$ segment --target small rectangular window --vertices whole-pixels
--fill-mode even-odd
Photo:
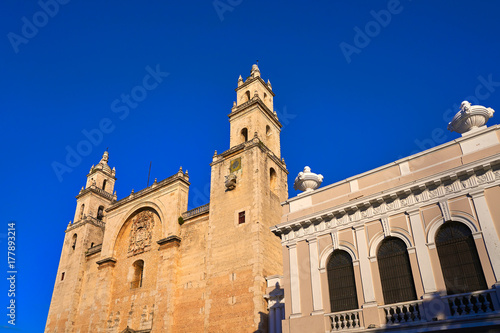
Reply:
[[[245,223],[245,211],[241,212],[239,212],[238,218],[239,224],[241,224]]]
[[[65,276],[65,272],[62,272],[61,279],[61,281],[63,281]]]

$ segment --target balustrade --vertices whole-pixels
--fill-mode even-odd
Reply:
[[[495,311],[497,311],[494,306],[493,297],[496,297],[495,290],[487,290],[483,291],[479,291],[454,295],[444,296],[443,299],[448,302],[448,303],[452,317],[465,316],[474,316]]]
[[[362,312],[361,308],[356,310],[346,311],[328,314],[327,316],[329,316],[331,325],[331,331],[340,331],[344,330],[357,329],[361,328],[360,314],[362,316]]]
[[[209,211],[209,203],[206,204],[182,213],[182,217],[185,219],[190,217],[196,215]]]
[[[387,325],[392,325],[406,323],[418,322],[423,321],[422,316],[420,312],[423,308],[422,301],[421,300],[417,301],[414,301],[398,303],[382,306],[385,313]]]

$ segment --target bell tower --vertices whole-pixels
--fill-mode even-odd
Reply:
[[[108,151],[105,151],[99,163],[91,168],[87,177],[85,188],[83,186],[77,198],[77,207],[75,212],[74,221],[76,222],[83,219],[87,216],[91,216],[101,221],[104,216],[104,209],[108,207],[113,200],[116,200],[116,194],[113,194],[114,186],[116,180],[115,176],[116,172],[115,168],[111,169],[108,163],[109,155]]]
[[[258,66],[254,64],[248,77],[244,81],[240,75],[236,89],[237,99],[233,104],[229,118],[231,128],[230,131],[230,147],[233,147],[251,139],[256,134],[264,144],[280,159],[280,141],[279,137],[282,126],[279,121],[276,113],[273,108],[273,97],[275,96],[269,79],[266,84],[261,75]]]
[[[280,240],[271,233],[270,227],[280,222],[281,214],[281,203],[287,199],[287,168],[280,154],[280,136],[281,125],[273,108],[273,93],[270,82],[266,83],[261,77],[260,71],[257,65],[253,65],[250,75],[244,82],[240,75],[236,89],[237,99],[229,115],[230,129],[230,149],[220,154],[215,153],[211,165],[211,187],[209,217],[209,233],[207,237],[207,273],[206,320],[209,324],[208,331],[220,332],[236,330],[244,332],[266,331],[267,323],[267,308],[265,299],[266,285],[265,277],[282,273],[282,257]],[[233,318],[229,325],[226,318]]]
[[[48,316],[47,325],[65,327],[68,332],[72,329],[74,320],[78,315],[79,297],[82,291],[83,278],[87,267],[87,256],[99,251],[103,241],[106,219],[104,210],[116,201],[116,196],[113,192],[115,181],[115,168],[111,169],[107,164],[109,156],[107,150],[98,164],[92,166],[87,177],[86,185],[80,191],[76,197],[77,203],[73,224],[71,220],[65,231],[65,236]]]

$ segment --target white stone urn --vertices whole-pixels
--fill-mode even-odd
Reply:
[[[299,190],[305,192],[309,192],[314,190],[320,186],[323,180],[323,175],[319,174],[312,173],[310,167],[306,166],[303,171],[299,173],[294,182],[294,189]]]
[[[493,117],[494,111],[492,108],[487,108],[483,106],[477,105],[472,105],[467,101],[463,101],[461,104],[460,111],[456,114],[452,120],[448,125],[448,130],[457,132],[463,134],[470,131],[478,128],[485,125],[488,120]]]

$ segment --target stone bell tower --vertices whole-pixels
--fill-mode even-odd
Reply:
[[[77,201],[74,222],[68,224],[66,231],[57,274],[46,327],[66,327],[66,331],[71,331],[75,319],[78,315],[78,308],[83,279],[86,269],[86,255],[100,246],[103,240],[105,223],[105,210],[116,200],[116,196],[113,192],[115,181],[115,168],[111,169],[107,164],[109,156],[107,150],[98,164],[92,166],[87,177],[86,186],[82,188],[76,197]]]
[[[209,332],[220,332],[236,330],[242,332],[266,331],[267,323],[267,309],[264,297],[266,286],[265,276],[282,274],[282,257],[280,240],[273,235],[269,228],[280,222],[281,212],[281,203],[287,199],[287,168],[280,154],[280,132],[282,127],[273,108],[273,100],[274,94],[270,83],[263,80],[257,65],[253,65],[249,77],[245,80],[240,76],[236,90],[237,96],[229,115],[230,129],[230,149],[220,154],[215,153],[211,165],[211,186],[209,218],[209,232],[207,240],[207,271],[208,293],[206,301],[206,322],[209,322]]]

